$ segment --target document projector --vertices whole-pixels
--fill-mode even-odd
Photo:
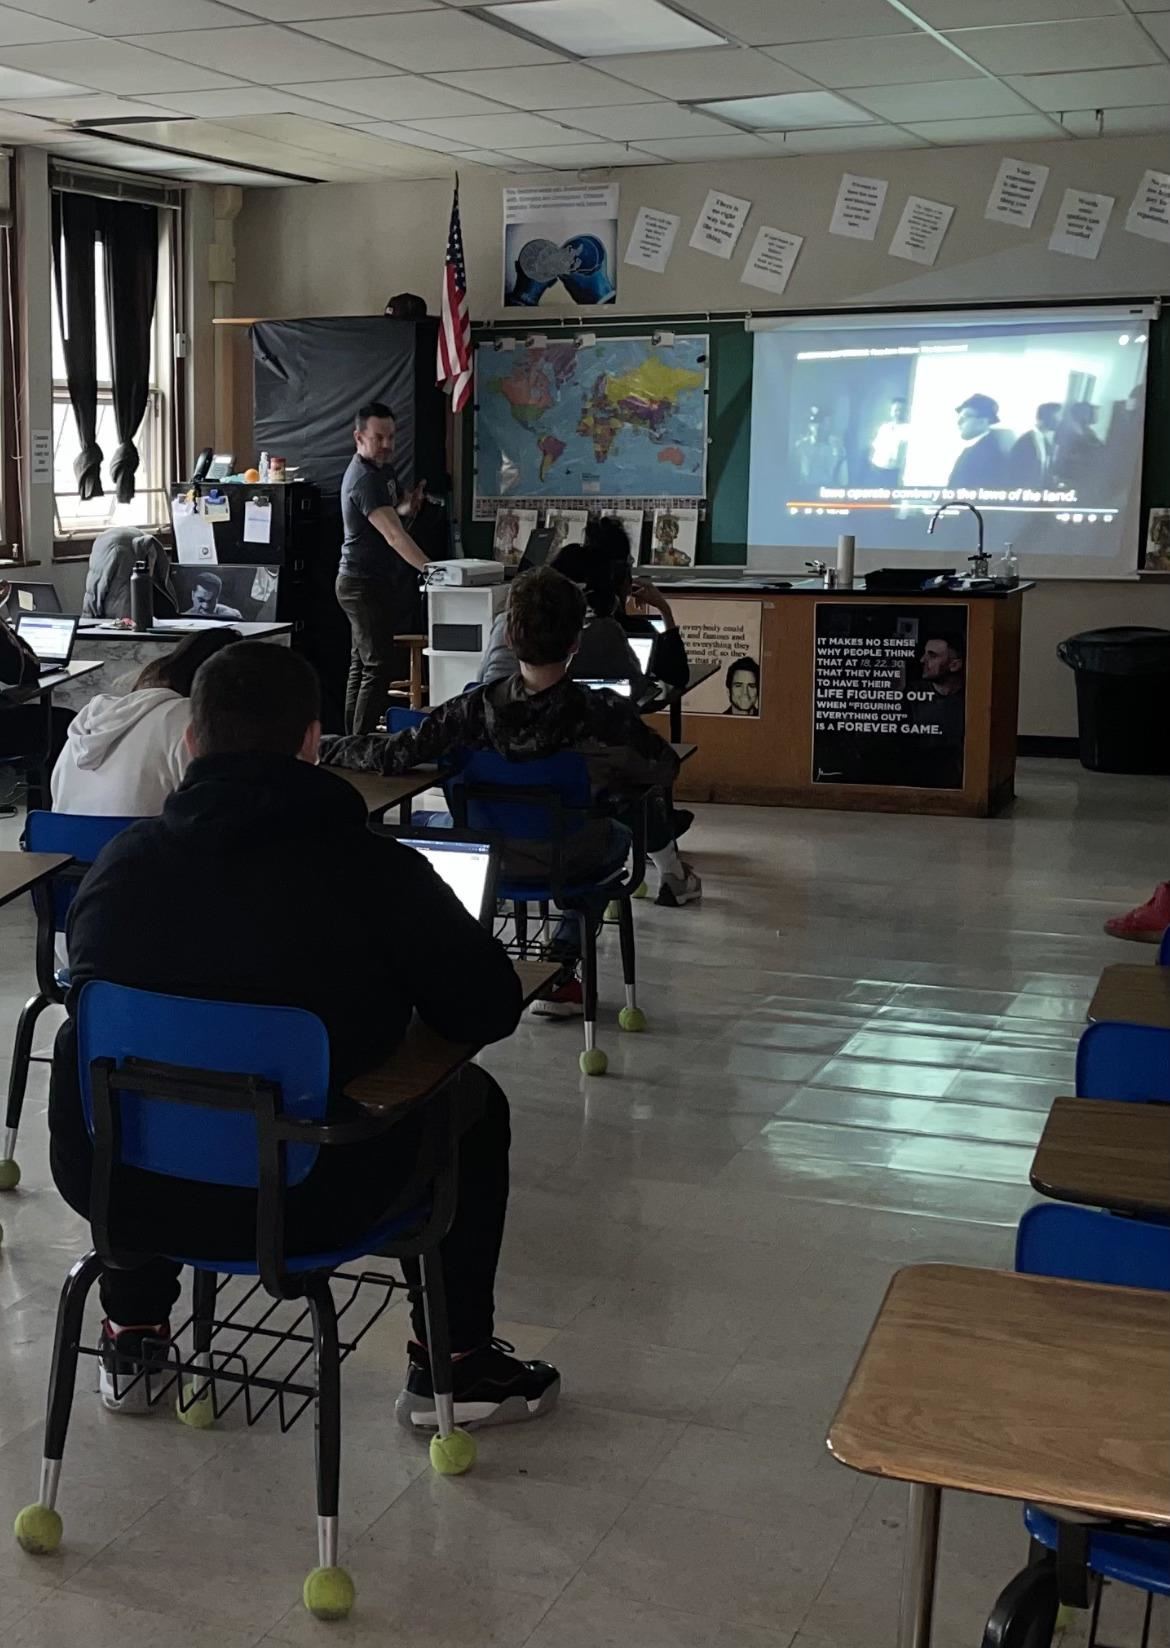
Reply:
[[[504,566],[497,561],[471,558],[433,561],[427,569],[426,580],[427,586],[481,586],[504,582]]]

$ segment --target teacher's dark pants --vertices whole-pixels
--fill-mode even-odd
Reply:
[[[351,625],[352,643],[345,702],[345,733],[366,733],[378,730],[386,710],[391,681],[406,678],[408,663],[408,649],[395,645],[394,636],[415,632],[419,619],[419,598],[416,589],[407,580],[373,578],[342,572],[337,576],[336,596]]]

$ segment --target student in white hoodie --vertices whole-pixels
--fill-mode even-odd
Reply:
[[[205,660],[242,637],[237,630],[219,625],[187,636],[173,651],[145,666],[130,693],[123,695],[98,694],[78,712],[70,727],[67,742],[53,769],[51,788],[53,810],[65,813],[118,817],[156,816],[182,780],[191,757],[185,740],[190,718],[190,692],[197,669]]]

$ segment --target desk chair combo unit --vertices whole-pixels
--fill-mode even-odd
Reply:
[[[1089,1648],[1096,1644],[1104,1580],[1116,1581],[1147,1593],[1140,1648],[1148,1648],[1154,1595],[1170,1596],[1170,1525],[1162,1529],[1028,1504],[1023,1516],[1031,1541],[1028,1564],[1002,1591],[991,1613],[983,1637],[983,1648],[1049,1648],[1061,1605],[1090,1609]],[[1017,1272],[1129,1288],[1170,1291],[1170,1227],[1051,1202],[1031,1208],[1019,1222],[1015,1266]]]
[[[136,820],[132,818],[87,816],[35,811],[28,814],[21,845],[27,852],[68,854],[74,862],[49,881],[33,888],[32,897],[37,920],[35,947],[36,993],[25,1003],[18,1020],[11,1061],[3,1139],[0,1145],[0,1191],[12,1191],[20,1182],[20,1171],[15,1152],[31,1063],[49,1061],[49,1056],[33,1053],[33,1039],[39,1017],[50,1005],[63,1005],[69,985],[67,970],[58,965],[55,949],[56,937],[64,935],[69,908],[82,878],[107,842]]]
[[[124,1400],[138,1384],[144,1405],[156,1405],[174,1391],[177,1416],[188,1426],[206,1428],[241,1398],[249,1426],[275,1405],[282,1432],[312,1405],[316,1422],[317,1564],[303,1582],[304,1605],[321,1620],[344,1619],[355,1600],[352,1579],[339,1564],[340,1366],[401,1288],[424,1304],[437,1422],[429,1457],[437,1473],[459,1475],[475,1462],[475,1439],[454,1426],[450,1345],[439,1246],[454,1217],[458,1135],[452,1079],[472,1049],[458,1049],[413,1101],[356,1120],[328,1123],[329,1041],[322,1022],[300,1009],[181,999],[95,981],[80,990],[76,1018],[82,1104],[95,1151],[90,1216],[94,1248],[73,1265],[60,1298],[51,1367],[39,1498],[16,1516],[15,1536],[26,1553],[43,1556],[59,1547],[63,1531],[57,1500],[79,1356],[101,1354],[82,1342],[85,1302],[103,1265],[129,1269],[143,1261],[126,1243],[146,1183],[165,1194],[176,1178],[204,1186],[211,1204],[228,1189],[253,1193],[255,1238],[250,1251],[199,1256],[183,1252],[182,1213],[176,1214],[166,1256],[194,1271],[192,1314],[171,1339],[146,1339],[129,1375],[113,1374],[115,1400]],[[384,1134],[406,1113],[422,1114],[425,1136],[415,1176],[376,1224],[342,1246],[313,1253],[291,1251],[286,1230],[287,1194],[306,1179],[324,1149],[360,1145]],[[409,1283],[367,1268],[368,1256],[400,1259],[417,1266]],[[272,1325],[283,1300],[303,1306],[290,1326]],[[254,1279],[252,1288],[228,1307],[234,1278]],[[357,1326],[341,1336],[346,1317]],[[284,1350],[291,1365],[273,1360]]]
[[[1145,1102],[1170,1102],[1170,1029],[1144,1024],[1101,1020],[1089,1025],[1079,1037],[1076,1062],[1076,1094],[1077,1098]]]

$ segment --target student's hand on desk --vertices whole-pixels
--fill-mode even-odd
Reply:
[[[662,592],[651,581],[638,579],[634,581],[632,588],[632,599],[640,605],[656,610],[665,620],[669,627],[675,627],[675,621],[671,607]]]

